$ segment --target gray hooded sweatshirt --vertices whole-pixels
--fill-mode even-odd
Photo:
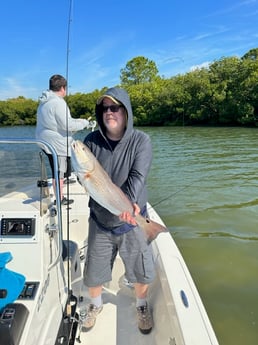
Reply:
[[[102,102],[96,105],[96,117],[99,127],[99,129],[87,135],[84,142],[89,148],[116,185],[119,186],[128,197],[132,203],[137,203],[140,207],[142,211],[147,204],[147,190],[146,183],[152,160],[152,150],[150,137],[145,133],[133,128],[133,114],[130,100],[126,90],[115,87],[106,91],[105,94],[111,96],[124,105],[128,115],[127,126],[123,137],[113,150],[105,134],[105,129],[103,122]],[[113,230],[117,228],[119,233],[119,228],[122,228],[121,233],[128,231],[128,228],[124,227],[124,223],[120,221],[118,217],[112,214],[92,199],[90,199],[89,205],[91,210],[91,214],[97,223],[107,230]]]
[[[64,99],[51,90],[48,90],[43,92],[39,100],[40,102],[37,113],[36,138],[47,142],[52,145],[56,152],[57,156],[70,156],[70,145],[72,141],[72,132],[78,131],[83,129],[89,125],[89,121],[85,119],[75,119],[71,117],[69,108],[66,103]],[[68,153],[67,150],[67,136],[68,138]]]

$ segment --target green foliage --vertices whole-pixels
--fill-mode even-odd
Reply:
[[[34,101],[31,99],[26,99],[21,96],[13,99],[9,99],[5,101],[0,101],[0,125],[3,126],[29,125],[36,125],[36,113],[38,102]]]
[[[67,96],[66,100],[71,112],[72,113],[74,118],[85,118],[87,119],[93,116],[94,116],[95,106],[96,100],[99,96],[99,92],[96,91],[95,93],[91,94],[87,94],[75,93],[77,94]],[[95,95],[96,93],[96,98],[94,98],[93,94]]]
[[[129,61],[121,72],[120,78],[121,84],[128,92],[131,98],[134,116],[134,122],[136,126],[147,125],[151,126],[174,125],[199,125],[258,126],[258,48],[249,50],[243,57],[227,57],[213,62],[206,68],[197,69],[182,75],[177,75],[168,79],[159,77],[155,62],[140,56]],[[0,102],[0,125],[36,125],[36,111],[38,102],[21,97]],[[77,93],[66,97],[72,116],[76,118],[94,118],[96,100],[104,93],[107,87],[87,94]]]
[[[157,78],[158,74],[158,70],[154,61],[148,59],[142,56],[139,56],[134,58],[127,62],[126,67],[120,71],[120,75],[121,85],[124,87],[132,85],[137,85],[146,83],[151,82]]]

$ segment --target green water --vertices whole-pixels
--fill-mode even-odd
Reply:
[[[150,200],[166,224],[183,255],[198,289],[219,341],[220,345],[258,345],[258,237],[257,224],[258,202],[258,129],[220,128],[193,128],[181,127],[179,128],[141,128],[151,136],[153,145],[153,163],[148,182]],[[15,127],[13,128],[0,128],[0,137],[33,137],[34,127]],[[76,138],[83,138],[87,132],[76,133]]]
[[[181,251],[199,291],[217,336],[220,345],[258,345],[258,237],[257,224],[258,202],[258,130],[254,129],[220,128],[166,128],[164,129],[145,129],[152,137],[154,156],[153,167],[149,181],[150,201],[155,204],[157,210],[170,229],[173,237]],[[164,200],[159,205],[158,200]]]

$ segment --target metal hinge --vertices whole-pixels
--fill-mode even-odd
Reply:
[[[54,235],[58,230],[58,228],[57,224],[47,224],[46,226],[46,230],[52,238],[53,235],[54,237]]]

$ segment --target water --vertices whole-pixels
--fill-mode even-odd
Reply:
[[[258,130],[241,128],[181,128],[141,128],[151,136],[153,145],[153,163],[148,182],[150,200],[170,230],[175,241],[180,249],[193,277],[221,345],[258,345],[258,236],[257,231],[258,189],[257,174],[258,152],[257,148]],[[0,137],[34,137],[34,127],[14,127],[12,128],[0,128]],[[75,134],[76,138],[82,139],[86,135],[86,131]]]
[[[150,190],[150,202],[155,203],[159,200],[165,200],[161,203],[156,205],[157,210],[171,230],[172,234],[188,265],[212,322],[220,344],[227,345],[258,344],[258,301],[257,297],[258,287],[258,236],[257,231],[258,191],[257,172],[258,152],[257,148],[258,130],[254,129],[220,128],[166,128],[164,129],[147,129],[151,136],[154,148],[154,163],[149,182]]]

